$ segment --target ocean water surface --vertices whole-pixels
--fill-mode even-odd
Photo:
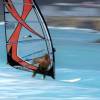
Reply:
[[[50,32],[53,40],[54,46],[56,50],[55,56],[56,58],[56,78],[54,81],[52,78],[48,77],[47,76],[45,80],[43,80],[41,75],[38,75],[34,78],[32,78],[32,73],[19,70],[13,68],[5,63],[4,62],[4,57],[3,59],[2,57],[3,61],[0,61],[0,100],[99,100],[100,98],[100,45],[99,43],[95,43],[96,40],[100,38],[100,32],[93,30],[88,29],[68,28],[59,28],[49,27]]]

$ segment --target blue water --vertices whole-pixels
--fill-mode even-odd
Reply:
[[[54,45],[56,49],[56,54],[55,52],[56,58],[56,79],[54,80],[48,77],[47,76],[45,80],[42,80],[42,76],[38,75],[37,75],[36,79],[31,77],[32,73],[14,69],[8,65],[7,65],[2,62],[0,65],[0,100],[99,100],[100,98],[100,60],[99,62],[100,56],[99,52],[100,50],[100,44],[98,43],[94,43],[92,42],[100,38],[100,33],[95,31],[89,30],[72,29],[48,28],[50,29],[51,37],[52,35]]]

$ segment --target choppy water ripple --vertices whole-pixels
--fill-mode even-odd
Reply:
[[[88,40],[93,40],[97,38],[98,36],[98,34],[87,34],[86,30],[85,33],[82,31],[74,31],[74,30],[70,32],[70,30],[59,30],[64,34],[53,34],[52,32],[53,38],[57,37],[56,38],[54,41],[54,44],[57,50],[56,53],[56,80],[54,80],[48,77],[47,76],[45,80],[42,80],[42,76],[38,75],[37,74],[36,78],[32,78],[32,73],[19,70],[13,68],[8,65],[2,64],[0,62],[0,100],[100,100],[100,69],[99,71],[100,67],[99,55],[100,49],[99,45],[93,44],[94,45],[88,44],[86,44],[87,41],[88,43]],[[68,40],[69,38],[73,40],[77,39],[77,37],[85,43],[84,45],[81,41],[75,42]],[[64,38],[64,42],[63,39],[59,40],[59,38]],[[59,31],[55,30],[57,31],[52,30],[55,32],[54,33]],[[66,32],[69,34],[65,34]],[[63,43],[67,42],[66,43],[66,44]]]
[[[0,71],[1,72],[0,77],[0,100],[34,100],[32,99],[37,100],[70,100],[85,100],[83,99],[90,100],[97,100],[99,97],[100,89],[95,86],[94,89],[91,85],[91,87],[87,87],[83,85],[78,84],[81,83],[81,79],[77,84],[77,80],[76,82],[71,82],[67,81],[63,82],[60,80],[64,78],[66,79],[65,77],[61,78],[57,78],[56,80],[48,80],[48,78],[45,80],[41,80],[41,77],[35,79],[31,77],[31,73],[15,70],[14,70],[10,73],[9,71],[3,72]],[[57,74],[59,74],[63,72],[63,70],[67,70],[61,75],[65,75],[66,76],[65,72],[73,73],[77,72],[71,69],[66,69],[66,68],[64,69],[57,69]],[[86,81],[88,82],[92,79],[88,80],[87,79],[83,81]],[[70,80],[73,78],[69,78]],[[27,77],[24,77],[25,76]]]

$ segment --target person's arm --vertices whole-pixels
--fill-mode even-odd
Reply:
[[[35,58],[34,60],[33,58],[32,64],[38,64],[39,63],[39,59],[41,58]]]
[[[40,63],[42,59],[44,56],[40,56],[42,57],[34,58],[33,60],[34,65],[35,64]]]

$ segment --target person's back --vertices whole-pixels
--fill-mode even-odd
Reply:
[[[48,67],[49,66],[51,62],[49,57],[50,56],[46,55],[41,59],[39,61],[39,65],[44,67]]]
[[[36,62],[37,63],[39,64],[38,70],[44,73],[43,76],[44,74],[44,79],[45,77],[45,73],[47,70],[50,64],[51,63],[50,58],[48,54],[46,54],[41,58],[37,59]],[[33,76],[35,76],[36,72],[35,72]]]

